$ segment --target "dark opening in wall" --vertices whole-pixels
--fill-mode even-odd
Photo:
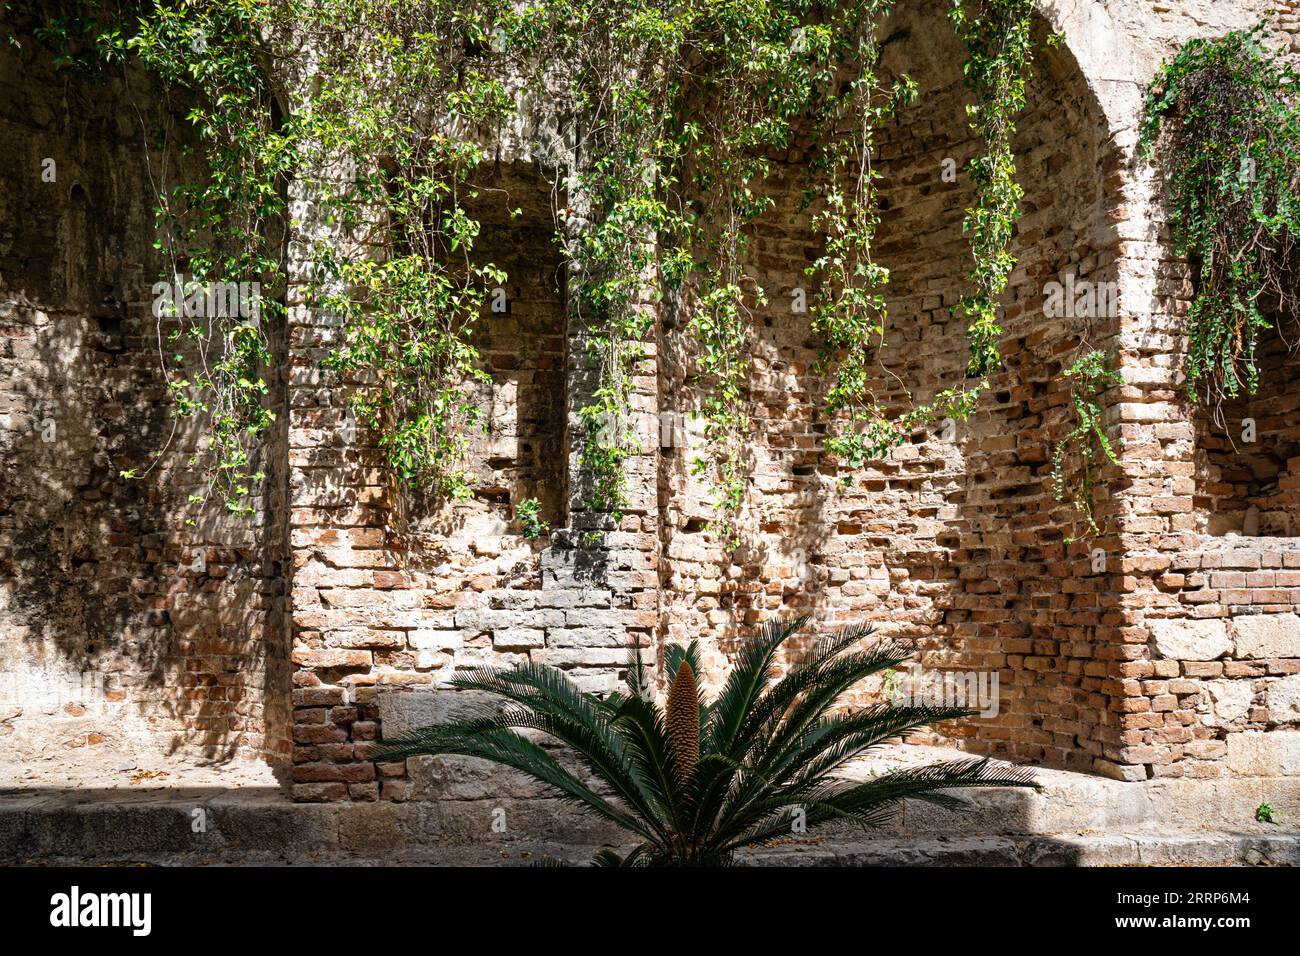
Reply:
[[[566,465],[565,434],[565,271],[555,237],[552,183],[545,173],[528,163],[517,163],[486,169],[475,185],[478,195],[465,205],[482,224],[475,248],[476,261],[493,263],[508,275],[502,286],[489,290],[477,344],[493,384],[482,394],[488,430],[474,458],[476,495],[482,500],[513,508],[526,498],[538,498],[541,518],[554,528],[564,523]]]
[[[1202,532],[1213,535],[1300,536],[1300,357],[1295,352],[1299,330],[1274,328],[1261,335],[1258,347],[1259,384],[1254,396],[1242,396],[1223,404],[1220,416],[1202,406],[1197,409],[1196,504]]]

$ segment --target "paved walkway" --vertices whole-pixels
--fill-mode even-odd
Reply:
[[[211,766],[129,760],[133,765],[77,765],[75,759],[61,769],[0,767],[0,862],[179,863],[412,863],[522,864],[544,856],[576,862],[588,860],[597,846],[620,842],[619,834],[595,826],[555,800],[473,800],[364,804],[292,804],[267,767],[249,761]],[[909,802],[890,825],[870,835],[847,829],[818,831],[747,856],[744,862],[760,865],[984,864],[993,865],[1300,864],[1300,779],[1292,777],[1122,782],[1056,770],[1037,770],[1041,792],[1007,789],[970,792],[971,808],[960,813]],[[852,769],[855,776],[881,773],[898,766],[962,758],[962,754],[939,747],[889,746]],[[1281,822],[1267,825],[1254,820],[1256,806],[1271,802]]]

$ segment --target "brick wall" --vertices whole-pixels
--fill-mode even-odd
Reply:
[[[271,437],[263,461],[270,478],[252,519],[228,519],[219,500],[206,512],[187,505],[188,495],[205,491],[187,461],[198,445],[192,424],[173,420],[157,364],[159,342],[149,289],[165,268],[154,248],[153,187],[188,164],[174,145],[145,153],[141,129],[178,131],[181,113],[166,111],[160,90],[137,74],[82,83],[54,73],[49,56],[28,36],[20,54],[6,45],[0,56],[0,327],[0,447],[5,463],[0,482],[0,719],[8,758],[29,762],[68,759],[68,752],[86,746],[98,753],[171,753],[209,758],[288,755],[287,666],[283,630],[282,440]],[[272,329],[273,347],[283,351],[280,333]],[[118,473],[133,469],[142,477],[127,480]]]
[[[819,629],[867,619],[884,635],[915,641],[926,670],[997,673],[999,715],[936,729],[936,736],[968,749],[1128,778],[1296,772],[1300,549],[1290,537],[1293,391],[1280,350],[1260,400],[1227,413],[1261,423],[1260,446],[1243,455],[1187,400],[1180,378],[1180,322],[1191,292],[1186,266],[1172,254],[1154,174],[1133,158],[1141,85],[1181,41],[1252,22],[1264,4],[1044,3],[1038,30],[1063,29],[1065,48],[1041,52],[1015,144],[1026,199],[1013,249],[1019,260],[1004,301],[1003,363],[973,417],[948,436],[929,428],[837,490],[841,474],[822,451],[829,430],[816,339],[791,302],[818,250],[800,201],[809,143],[776,158],[775,210],[753,228],[750,273],[771,300],[752,321],[750,481],[740,550],[728,553],[708,530],[708,487],[689,468],[701,442],[660,430],[660,417],[698,409],[685,313],[663,308],[634,376],[634,424],[644,443],[628,465],[630,501],[617,528],[590,510],[577,415],[595,382],[587,332],[554,233],[553,204],[583,205],[557,188],[574,170],[561,118],[529,115],[482,176],[480,250],[506,270],[507,313],[483,313],[477,340],[493,382],[476,393],[490,426],[473,446],[474,500],[450,506],[393,485],[373,436],[352,421],[346,383],[319,370],[338,328],[302,298],[313,238],[350,242],[317,220],[306,180],[289,186],[300,231],[288,240],[290,321],[273,336],[285,370],[274,399],[283,412],[265,450],[269,489],[254,521],[185,523],[187,430],[145,481],[116,480],[169,433],[146,294],[156,272],[146,166],[119,80],[105,90],[54,82],[45,61],[3,53],[0,125],[8,176],[0,178],[1,440],[10,468],[0,486],[0,658],[30,687],[85,668],[113,675],[115,708],[109,720],[5,706],[0,725],[26,754],[105,739],[135,747],[141,738],[203,754],[285,753],[291,721],[294,795],[299,800],[464,799],[533,792],[480,768],[434,760],[376,766],[373,741],[443,717],[461,698],[445,685],[459,669],[528,659],[561,666],[585,689],[612,690],[634,641],[660,660],[666,643],[702,639],[708,681],[717,682],[737,641],[769,617],[810,612]],[[877,139],[883,203],[877,257],[894,272],[876,392],[900,410],[962,380],[967,354],[964,326],[949,310],[968,286],[969,251],[960,227],[971,184],[943,179],[946,158],[961,167],[977,150],[966,127],[960,49],[940,8],[906,3],[886,30],[907,29],[882,65],[916,77],[922,97]],[[1048,486],[1052,447],[1070,428],[1064,370],[1083,347],[1104,349],[1125,377],[1104,399],[1106,425],[1122,456],[1098,493],[1099,538],[1068,544],[1084,527]],[[1045,285],[1067,279],[1117,287],[1118,313],[1046,316]],[[539,497],[552,534],[529,542],[512,515],[523,498]],[[40,193],[40,159],[60,156],[58,188]],[[43,444],[35,427],[52,415],[64,439]],[[1281,7],[1278,29],[1296,31],[1300,5]],[[135,77],[134,101],[158,104],[158,94]],[[1242,536],[1253,503],[1263,537]]]

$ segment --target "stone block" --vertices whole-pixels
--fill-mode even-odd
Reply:
[[[1204,683],[1210,697],[1210,713],[1204,723],[1211,726],[1224,726],[1244,718],[1248,713],[1253,697],[1253,688],[1250,680],[1217,680]]]
[[[512,627],[497,630],[493,632],[493,648],[500,650],[524,650],[539,649],[545,646],[545,631],[540,629],[517,627]]]
[[[1269,721],[1275,723],[1291,723],[1300,722],[1300,673],[1281,678],[1268,684],[1265,693],[1265,697]]]
[[[1300,731],[1274,731],[1232,734],[1227,737],[1228,749],[1227,758],[1229,769],[1235,774],[1243,776],[1300,776]]]
[[[1227,627],[1222,620],[1208,619],[1187,620],[1158,620],[1150,622],[1150,629],[1157,651],[1162,657],[1175,660],[1210,661],[1229,653],[1232,649],[1232,643],[1227,634]]]
[[[1236,649],[1236,656],[1240,658],[1300,658],[1300,616],[1290,613],[1239,616],[1231,620],[1230,630]]]

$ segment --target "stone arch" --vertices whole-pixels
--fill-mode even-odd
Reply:
[[[945,740],[976,751],[1089,769],[1101,750],[1104,668],[1094,659],[1108,611],[1098,587],[1065,582],[1085,578],[1062,542],[1061,526],[1071,520],[1048,489],[1051,446],[1064,432],[1067,394],[1059,379],[1071,349],[1084,340],[1112,351],[1120,323],[1112,311],[1093,322],[1043,319],[1043,284],[1068,272],[1081,281],[1118,283],[1118,238],[1111,181],[1125,160],[1118,144],[1135,81],[1101,72],[1105,61],[1089,44],[1110,27],[1105,10],[1095,3],[1069,10],[1046,3],[1035,27],[1040,41],[1052,30],[1066,30],[1065,47],[1041,50],[1016,146],[1027,196],[1014,250],[1020,258],[1006,300],[1005,371],[995,378],[969,430],[952,442],[922,429],[886,463],[872,464],[844,496],[834,493],[834,470],[820,450],[829,426],[821,404],[815,335],[788,304],[814,251],[799,198],[799,173],[806,151],[791,149],[774,181],[777,210],[754,228],[752,269],[772,303],[755,313],[752,541],[730,560],[707,535],[707,502],[688,474],[689,453],[673,450],[661,464],[662,543],[660,639],[677,643],[720,631],[723,637],[706,648],[706,667],[721,673],[735,635],[770,616],[810,612],[823,628],[866,619],[882,634],[916,641],[925,670],[998,673],[1004,700],[999,718],[945,729]],[[919,100],[878,137],[877,157],[883,193],[878,259],[892,270],[889,327],[877,389],[897,411],[930,400],[937,391],[963,381],[967,350],[963,323],[951,311],[966,287],[971,255],[960,224],[974,193],[970,182],[941,180],[945,157],[961,168],[978,151],[966,123],[961,47],[941,9],[901,3],[881,33],[908,32],[887,48],[881,69],[912,74],[922,86]],[[675,412],[684,394],[671,331],[661,349],[660,395]],[[1116,60],[1132,61],[1118,39]]]
[[[1123,530],[1116,626],[1105,652],[1109,717],[1103,730],[1102,770],[1121,779],[1260,773],[1285,764],[1297,738],[1269,722],[1284,708],[1269,706],[1285,694],[1286,663],[1261,663],[1262,648],[1279,659],[1300,654],[1300,623],[1292,613],[1295,579],[1289,569],[1300,565],[1300,545],[1287,513],[1287,469],[1265,455],[1241,453],[1241,417],[1258,417],[1263,438],[1257,450],[1288,458],[1291,448],[1287,418],[1294,403],[1294,362],[1275,341],[1263,342],[1267,382],[1258,404],[1225,408],[1226,420],[1217,424],[1187,395],[1183,375],[1185,315],[1193,290],[1188,263],[1176,253],[1167,230],[1158,163],[1132,166],[1121,184],[1125,202],[1115,217],[1122,250],[1125,320],[1119,351],[1126,387],[1108,412],[1119,433],[1122,462],[1116,497]],[[1255,24],[1268,7],[1254,0],[1216,9],[1209,23],[1177,11],[1167,11],[1154,40],[1132,28],[1145,12],[1124,4],[1114,8],[1132,42],[1143,46],[1143,70],[1193,36],[1215,36]],[[1295,19],[1273,4],[1279,39],[1297,32]],[[1132,105],[1135,124],[1142,104]]]
[[[1124,32],[1115,22],[1106,6],[1099,0],[1036,0],[1035,6],[1039,14],[1052,30],[1063,38],[1063,47],[1070,55],[1107,120],[1109,130],[1113,133],[1132,127],[1142,101],[1141,88],[1142,79],[1137,56]]]

